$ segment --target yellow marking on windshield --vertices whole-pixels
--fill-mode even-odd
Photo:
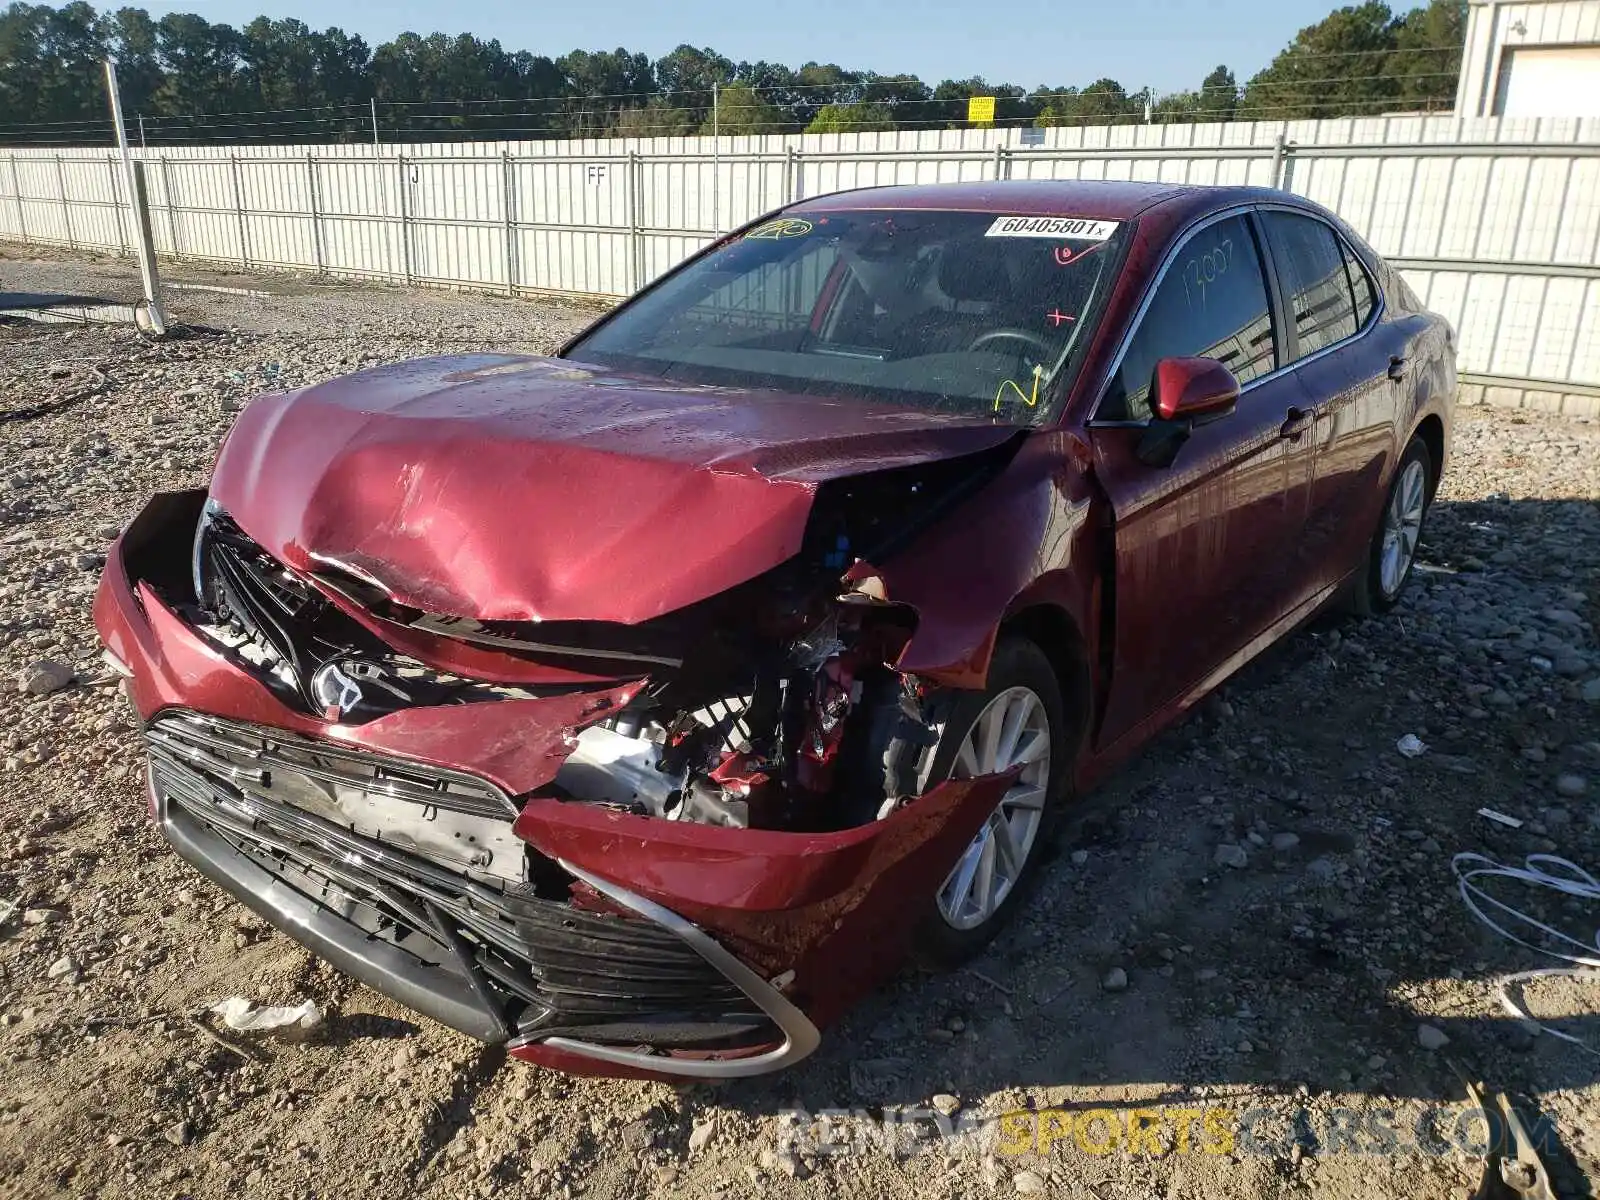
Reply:
[[[789,217],[775,219],[759,226],[744,235],[746,239],[780,239],[801,236],[813,231],[812,222],[801,218]]]
[[[1019,384],[1010,379],[1004,380],[997,391],[994,403],[994,411],[999,413],[1002,403],[1007,399],[1006,389],[1013,391],[1017,399],[1031,408],[1036,407],[1039,401],[1039,387],[1043,372],[1043,365],[1035,365],[1033,372],[1031,394],[1023,391]]]

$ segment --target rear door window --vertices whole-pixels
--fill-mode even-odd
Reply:
[[[1151,415],[1151,387],[1156,364],[1164,358],[1193,356],[1215,359],[1230,369],[1243,385],[1277,368],[1273,327],[1262,261],[1248,219],[1239,215],[1212,223],[1191,236],[1171,261],[1129,345],[1096,416],[1105,420],[1147,420]]]
[[[1341,243],[1328,225],[1309,216],[1268,209],[1262,215],[1298,344],[1295,359],[1303,358],[1354,335],[1359,325],[1356,308]]]

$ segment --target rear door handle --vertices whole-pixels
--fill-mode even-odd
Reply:
[[[1280,437],[1292,441],[1298,440],[1310,427],[1314,420],[1314,413],[1294,407],[1288,410],[1286,419],[1280,428]]]
[[[1406,357],[1395,355],[1390,358],[1387,373],[1390,379],[1397,382],[1403,381],[1407,376],[1409,361]]]

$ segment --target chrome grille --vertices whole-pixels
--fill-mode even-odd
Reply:
[[[519,809],[501,789],[480,777],[301,736],[281,729],[246,724],[196,713],[168,712],[151,723],[146,736],[152,754],[164,754],[232,782],[268,786],[295,776],[317,785],[317,792],[334,785],[358,790],[368,795],[480,817],[515,818]]]
[[[763,1041],[772,1028],[761,1008],[680,937],[650,921],[591,911],[540,893],[534,881],[493,870],[472,871],[427,846],[372,835],[307,801],[306,789],[329,779],[398,785],[409,801],[426,795],[442,821],[444,802],[506,805],[491,818],[459,817],[482,841],[489,826],[515,841],[522,865],[530,854],[512,832],[510,801],[488,783],[445,771],[427,787],[431,773],[408,763],[404,781],[393,776],[401,764],[357,751],[326,752],[318,741],[190,713],[167,713],[147,733],[158,816],[168,837],[191,861],[251,904],[282,904],[284,884],[312,907],[281,923],[295,937],[309,919],[336,919],[359,941],[345,965],[360,978],[476,1036],[499,1040],[513,1033],[579,1036],[604,1043],[709,1046]],[[407,955],[404,969],[393,967],[395,954]],[[371,966],[383,954],[389,966]]]

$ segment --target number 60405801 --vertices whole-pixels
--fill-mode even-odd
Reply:
[[[1208,288],[1227,272],[1231,264],[1233,244],[1231,239],[1221,239],[1208,251],[1190,258],[1184,266],[1183,275],[1187,303],[1191,308],[1198,297],[1202,307],[1206,306]]]

